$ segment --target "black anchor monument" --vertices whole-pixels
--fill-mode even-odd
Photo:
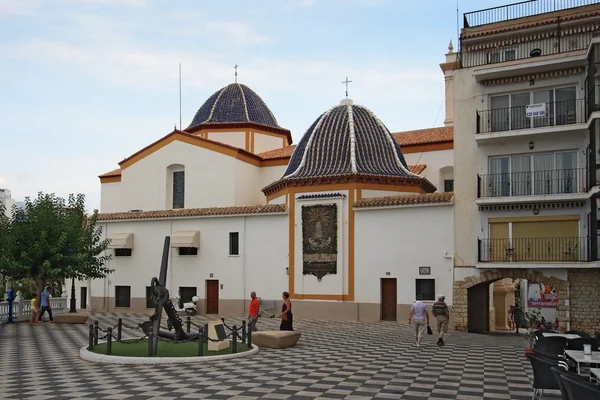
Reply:
[[[153,356],[157,354],[157,349],[159,337],[177,341],[186,340],[195,340],[199,335],[199,333],[187,334],[183,328],[183,323],[171,301],[169,292],[166,287],[166,283],[170,245],[170,236],[165,236],[161,266],[158,278],[153,277],[151,281],[151,298],[155,305],[155,310],[149,321],[139,324],[146,335],[153,340],[152,349]],[[169,331],[160,331],[161,318],[163,309],[168,317],[167,324]]]

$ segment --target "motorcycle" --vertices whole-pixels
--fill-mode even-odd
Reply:
[[[184,312],[188,315],[193,316],[197,313],[197,308],[196,304],[199,300],[198,296],[193,296],[191,302],[183,303],[179,295],[176,296],[176,301],[174,305],[176,311],[179,312]]]

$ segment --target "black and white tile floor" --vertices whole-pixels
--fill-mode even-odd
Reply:
[[[436,347],[436,335],[427,337],[422,348],[415,347],[412,328],[389,322],[370,323],[299,320],[294,327],[302,332],[302,337],[297,347],[278,350],[263,349],[253,357],[197,365],[141,366],[125,366],[90,363],[79,358],[79,349],[87,343],[88,325],[67,325],[46,323],[34,327],[21,323],[0,326],[0,399],[9,399],[188,399],[405,399],[424,400],[461,399],[465,400],[510,399],[532,399],[531,369],[523,351],[526,342],[522,335],[489,336],[455,332],[448,333],[446,347]],[[120,315],[129,326],[148,318],[141,314],[123,315],[102,313],[92,315],[88,321],[99,320],[101,327],[113,326]],[[279,320],[260,318],[258,326],[261,330],[278,329]],[[561,398],[557,392],[548,392],[543,398]],[[194,323],[206,322],[205,317],[194,317]],[[232,318],[228,323],[240,323],[241,318]]]

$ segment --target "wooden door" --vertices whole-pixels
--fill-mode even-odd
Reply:
[[[82,309],[86,309],[87,307],[87,287],[81,287],[80,294],[80,308]]]
[[[219,306],[219,280],[206,280],[206,314],[218,314]]]
[[[476,333],[480,333],[489,331],[489,283],[482,283],[474,286],[468,289],[468,315],[467,328],[468,332]]]
[[[388,321],[396,321],[397,319],[396,310],[397,312],[397,285],[396,278],[381,278],[381,320]]]

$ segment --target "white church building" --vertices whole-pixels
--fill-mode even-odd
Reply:
[[[433,302],[438,293],[445,293],[448,304],[452,304],[454,239],[453,206],[453,138],[451,113],[447,110],[446,127],[392,134],[374,112],[345,98],[311,122],[298,144],[293,146],[290,131],[281,127],[263,100],[249,87],[234,82],[213,93],[200,108],[188,128],[171,132],[123,160],[117,169],[101,176],[101,207],[99,221],[113,256],[108,266],[115,271],[106,278],[78,282],[78,306],[93,311],[126,312],[150,312],[152,305],[148,295],[151,277],[158,275],[165,236],[171,236],[167,286],[173,298],[179,293],[184,300],[198,295],[200,314],[241,315],[246,313],[251,290],[264,300],[281,301],[282,291],[289,291],[296,317],[344,320],[404,320],[416,295]]]

